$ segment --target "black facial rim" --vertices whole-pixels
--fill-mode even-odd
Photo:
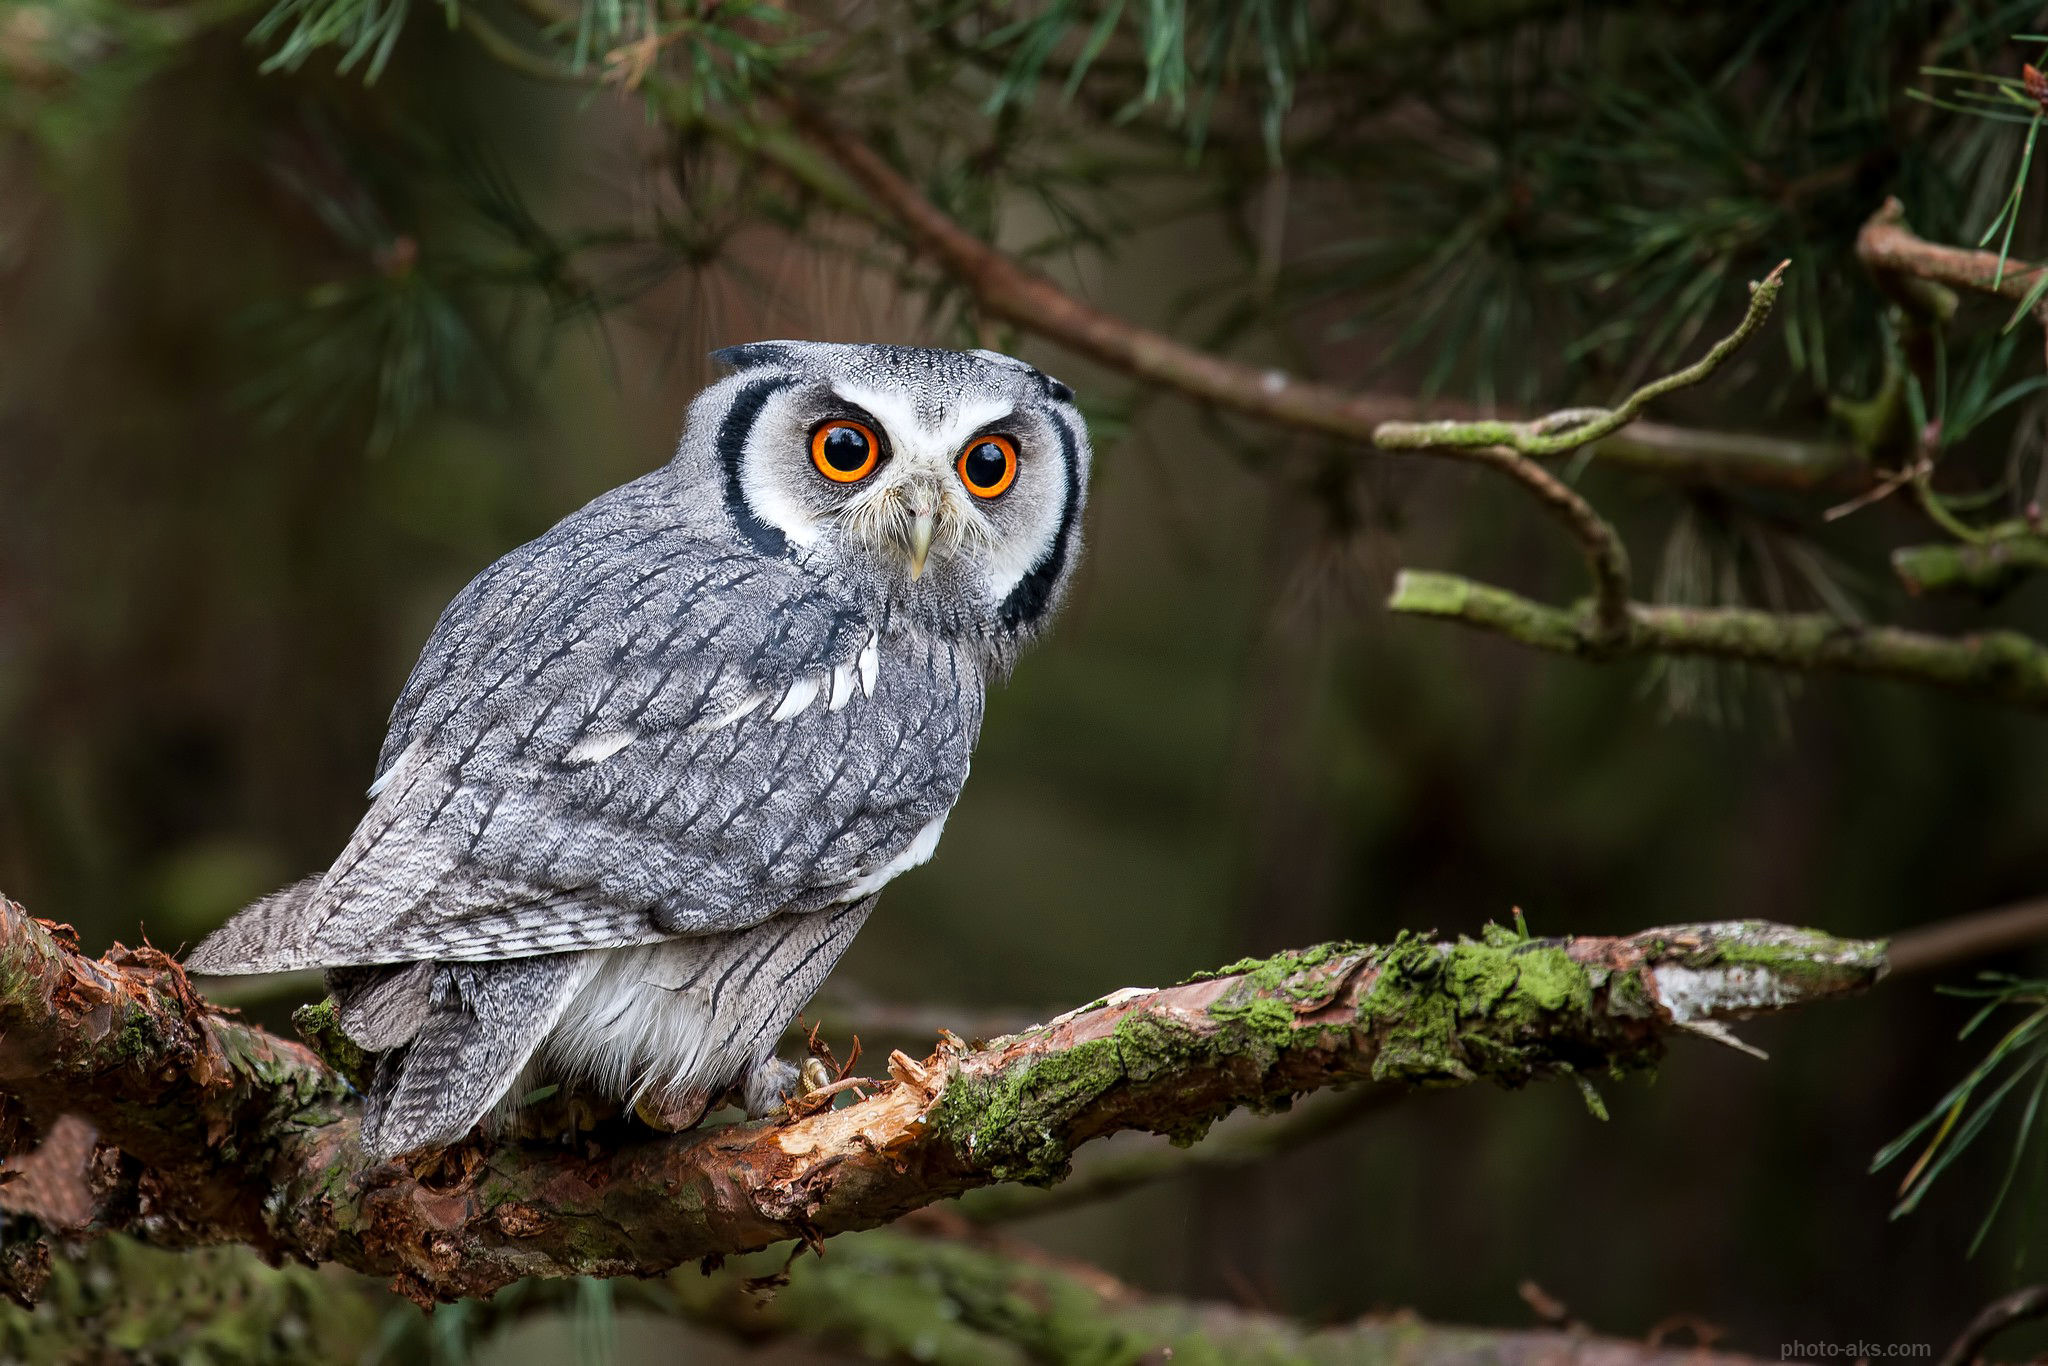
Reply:
[[[1055,410],[1047,414],[1059,436],[1065,488],[1060,520],[1049,552],[1013,587],[998,611],[1004,626],[1014,633],[1038,621],[1047,612],[1072,551],[1072,542],[1082,496],[1078,438],[1064,415]]]
[[[725,501],[729,515],[743,538],[764,556],[781,557],[788,553],[788,541],[781,531],[761,520],[747,504],[740,474],[749,438],[763,408],[774,394],[797,383],[795,376],[783,375],[753,381],[739,390],[716,432],[715,451],[723,471]]]

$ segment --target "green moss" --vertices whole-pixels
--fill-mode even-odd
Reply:
[[[1372,1069],[1373,1079],[1417,1086],[1460,1084],[1482,1078],[1512,1087],[1565,1067],[1607,1061],[1608,1050],[1620,1048],[1626,1066],[1644,1046],[1601,1028],[1606,1019],[1596,1000],[1596,970],[1573,961],[1559,941],[1526,940],[1509,930],[1477,942],[1466,938],[1446,946],[1405,935],[1381,952],[1376,979],[1360,1003],[1361,1022],[1380,1031],[1381,1046]]]
[[[1721,966],[1761,968],[1809,993],[1823,997],[1870,984],[1884,968],[1886,944],[1882,941],[1844,940],[1813,930],[1791,929],[1759,921],[1739,922],[1738,933],[1676,956],[1683,965],[1700,969]]]
[[[1335,960],[1367,951],[1368,947],[1347,941],[1334,941],[1298,951],[1289,951],[1267,958],[1246,958],[1212,971],[1197,973],[1184,980],[1180,985],[1234,976],[1244,976],[1255,989],[1270,991],[1282,988],[1290,979],[1307,970],[1322,966]]]
[[[1071,1151],[1065,1136],[1072,1117],[1111,1088],[1128,1080],[1142,1081],[1188,1069],[1209,1046],[1191,1030],[1144,1014],[1130,1014],[1109,1036],[1020,1062],[993,1077],[955,1078],[926,1122],[998,1179],[1044,1184],[1066,1174]],[[1186,1133],[1197,1134],[1208,1126],[1204,1119],[1183,1126]]]
[[[359,1091],[367,1089],[374,1066],[371,1056],[346,1035],[339,1021],[338,1010],[332,998],[298,1008],[292,1015],[293,1024],[308,1046],[333,1070],[345,1078]]]
[[[54,1257],[42,1304],[34,1313],[0,1303],[0,1360],[37,1364],[116,1360],[218,1363],[222,1366],[296,1360],[350,1360],[373,1345],[377,1312],[350,1281],[297,1266],[268,1267],[253,1252],[240,1248],[208,1248],[177,1252],[154,1249],[119,1235],[98,1239],[76,1256]]]

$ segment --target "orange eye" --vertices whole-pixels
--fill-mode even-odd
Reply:
[[[810,445],[812,462],[820,473],[835,482],[850,483],[859,481],[874,471],[879,459],[879,444],[873,432],[866,425],[850,420],[834,420],[821,425],[812,435]]]
[[[1018,458],[1014,443],[1008,437],[997,435],[977,437],[962,452],[956,464],[958,474],[969,491],[978,497],[987,499],[996,497],[1009,488],[1017,473]]]

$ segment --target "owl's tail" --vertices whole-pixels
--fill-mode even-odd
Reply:
[[[190,972],[211,975],[246,974],[289,970],[318,965],[307,962],[305,941],[308,921],[303,909],[322,879],[315,875],[252,903],[207,937],[187,955],[185,966]]]
[[[590,968],[590,954],[569,953],[478,964],[432,964],[429,973],[403,969],[371,987],[382,1003],[374,1013],[386,1022],[378,1041],[390,1045],[410,1029],[410,1042],[382,1056],[365,1105],[361,1142],[372,1157],[385,1158],[423,1147],[448,1145],[463,1137],[496,1105],[575,996]],[[341,1002],[344,1019],[363,1015],[360,1000]],[[425,999],[403,999],[409,991],[422,993]]]

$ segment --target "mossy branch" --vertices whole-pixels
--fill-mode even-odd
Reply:
[[[1989,601],[2004,595],[2030,575],[2048,569],[2048,537],[2022,521],[1988,529],[1983,539],[1972,542],[1943,542],[1897,548],[1891,555],[1893,570],[1903,584],[1914,594],[1959,593]]]
[[[1383,450],[1430,451],[1503,448],[1531,458],[1549,458],[1569,454],[1613,434],[1634,420],[1655,398],[1701,382],[1713,374],[1763,326],[1781,290],[1790,261],[1782,262],[1761,281],[1753,284],[1749,303],[1742,321],[1695,363],[1639,387],[1614,408],[1569,409],[1522,421],[1486,420],[1422,422],[1392,421],[1380,424],[1373,434],[1374,443]]]
[[[1040,1251],[969,1236],[931,1219],[917,1234],[886,1229],[846,1236],[823,1258],[771,1252],[733,1260],[707,1275],[692,1267],[661,1278],[614,1283],[614,1308],[663,1317],[753,1344],[798,1346],[850,1359],[960,1366],[1026,1361],[1079,1361],[1118,1366],[1164,1361],[1397,1362],[1418,1366],[1751,1366],[1755,1358],[1592,1335],[1582,1327],[1515,1329],[1449,1327],[1401,1313],[1315,1327],[1267,1312],[1146,1294],[1092,1268],[1061,1262]],[[538,1317],[577,1313],[589,1290],[575,1281],[526,1281],[454,1315],[398,1317],[372,1283],[266,1263],[242,1249],[226,1248],[182,1256],[117,1236],[56,1259],[46,1301],[36,1312],[0,1303],[0,1359],[28,1362],[205,1362],[220,1366],[253,1366],[287,1360],[311,1366],[362,1361],[493,1360],[502,1334]]]
[[[950,1037],[926,1060],[891,1055],[888,1078],[845,1107],[664,1137],[566,1146],[482,1138],[402,1164],[368,1160],[340,1079],[307,1050],[231,1021],[194,996],[174,962],[149,950],[88,960],[12,903],[0,904],[0,1082],[39,1119],[75,1113],[124,1155],[116,1188],[94,1191],[95,1227],[146,1226],[154,1242],[177,1245],[229,1242],[386,1276],[419,1300],[480,1297],[527,1276],[654,1276],[693,1260],[882,1225],[936,1201],[1002,1181],[1057,1182],[1080,1144],[1132,1128],[1191,1140],[1234,1108],[1284,1108],[1298,1094],[1350,1083],[1412,1088],[1627,1073],[1653,1063],[1674,1030],[1725,1038],[1724,1021],[1858,991],[1884,971],[1882,946],[1749,921],[1687,927],[1614,938],[1526,939],[1506,929],[1448,943],[1406,936],[1384,947],[1337,944],[1239,963],[1171,988],[1125,990],[1043,1025],[974,1048]]]
[[[1383,423],[1374,430],[1373,441],[1382,450],[1455,455],[1485,463],[1522,483],[1579,543],[1594,587],[1592,621],[1598,649],[1618,649],[1630,634],[1630,561],[1620,534],[1581,495],[1536,462],[1540,459],[1559,456],[1591,445],[1628,425],[1654,398],[1707,379],[1763,326],[1782,287],[1789,262],[1782,262],[1764,280],[1752,286],[1750,303],[1740,324],[1695,363],[1640,387],[1616,407],[1561,410],[1527,421],[1487,420]]]
[[[1858,625],[1824,614],[1783,614],[1751,609],[1629,605],[1627,632],[1617,640],[1602,631],[1587,606],[1558,609],[1491,585],[1445,573],[1403,570],[1387,603],[1391,611],[1457,621],[1545,650],[1588,657],[1679,655],[1728,659],[1794,670],[1847,673],[1931,686],[2037,711],[2048,710],[2048,647],[2022,634],[2003,630],[1949,638],[1895,627]]]

